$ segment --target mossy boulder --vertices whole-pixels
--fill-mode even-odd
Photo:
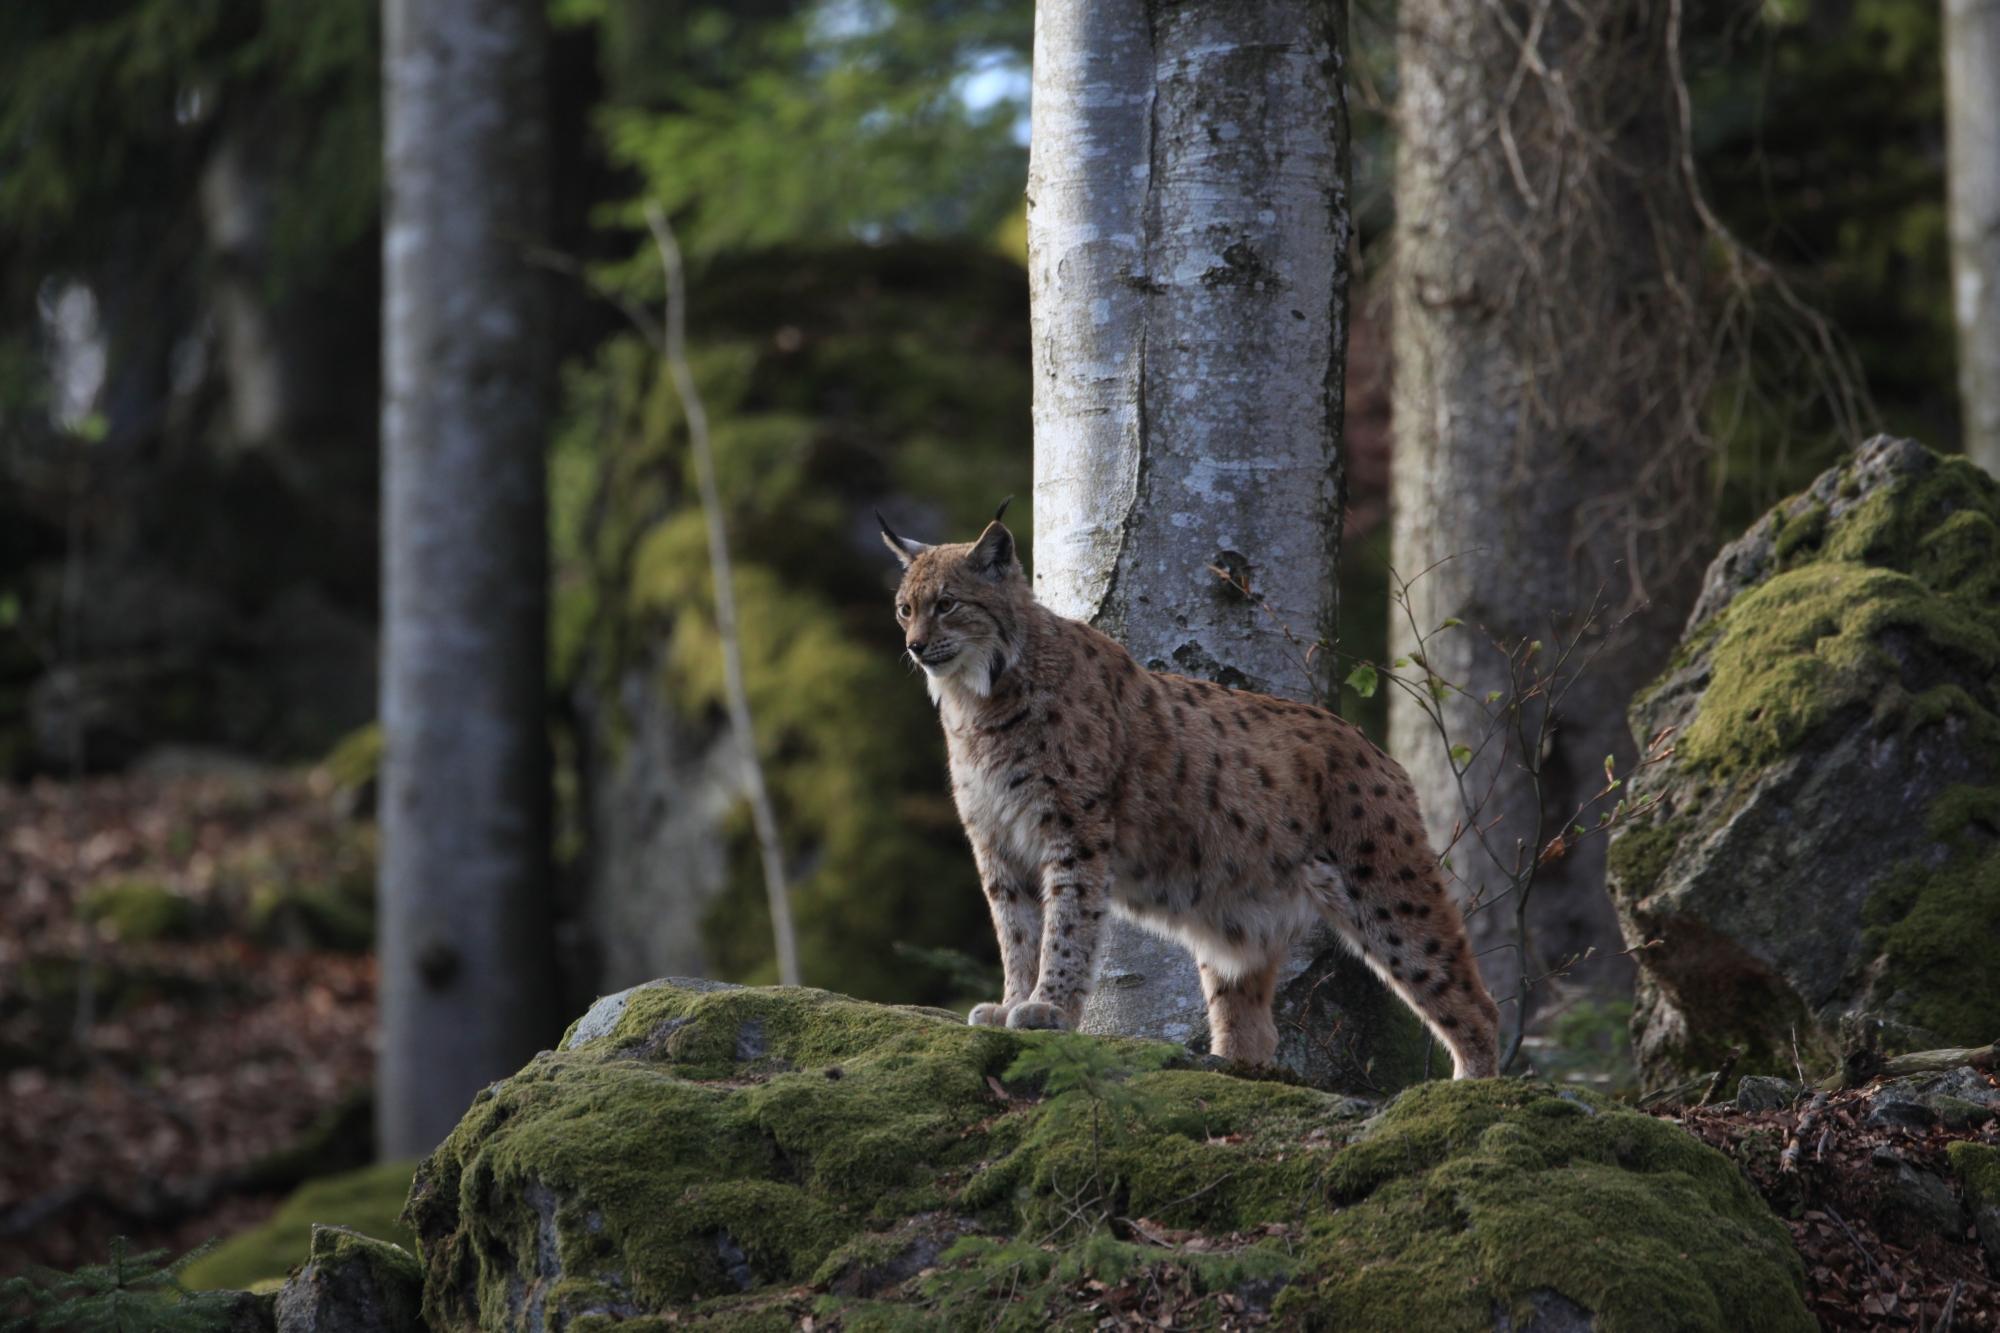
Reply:
[[[1795,1053],[1826,1063],[1857,1044],[1904,1050],[1990,1041],[2000,1010],[2000,972],[1991,963],[2000,917],[2000,484],[1963,459],[1941,457],[1909,441],[1879,437],[1771,512],[1714,560],[1675,661],[1634,707],[1633,727],[1642,742],[1674,728],[1675,758],[1635,776],[1629,794],[1646,812],[1614,837],[1609,855],[1612,891],[1640,968],[1634,1044],[1647,1083],[1657,1086],[1736,1057],[1739,1072],[1792,1073]]]
[[[288,1279],[275,1301],[276,1333],[425,1333],[421,1317],[421,1269],[415,1257],[401,1247],[341,1226],[313,1226],[307,1262]]]
[[[1811,1328],[1790,1238],[1730,1163],[1672,1125],[1585,1093],[1520,1082],[1423,1083],[1387,1106],[1201,1067],[1181,1048],[1127,1040],[971,1028],[946,1011],[868,1004],[820,991],[657,982],[600,1002],[553,1050],[479,1095],[456,1131],[419,1167],[408,1210],[425,1262],[424,1315],[433,1330],[656,1327],[670,1320],[733,1328],[792,1328],[806,1317],[852,1329],[1093,1327],[1113,1309],[1172,1309],[1177,1326],[1219,1326],[1227,1312],[1266,1312],[1276,1327],[1491,1329],[1566,1313],[1602,1328]]]

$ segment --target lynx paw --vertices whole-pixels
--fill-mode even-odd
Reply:
[[[982,1003],[973,1007],[968,1015],[968,1024],[974,1026],[984,1026],[1001,1027],[1007,1026],[1010,1012],[1013,1007],[1004,1003]]]
[[[1061,1010],[1055,1005],[1040,1001],[1028,1000],[1013,1006],[1006,1019],[1006,1026],[1016,1029],[1061,1029],[1069,1026]]]

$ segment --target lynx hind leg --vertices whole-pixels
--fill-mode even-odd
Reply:
[[[1278,974],[1285,957],[1281,950],[1243,967],[1243,960],[1216,955],[1197,955],[1198,969],[1208,1010],[1211,1053],[1221,1059],[1255,1065],[1271,1064],[1276,1052],[1278,1036],[1273,1008]]]
[[[1484,1078],[1498,1075],[1498,1011],[1480,976],[1459,911],[1446,892],[1434,864],[1389,869],[1361,859],[1344,871],[1325,861],[1308,864],[1309,889],[1326,916],[1356,952],[1419,1017],[1452,1055],[1455,1078]]]

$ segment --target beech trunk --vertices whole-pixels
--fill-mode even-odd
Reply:
[[[383,1015],[378,1092],[378,1145],[385,1158],[426,1153],[450,1131],[480,1087],[515,1070],[551,1037],[553,956],[549,932],[545,685],[546,562],[544,453],[550,396],[544,282],[526,258],[546,211],[546,140],[542,110],[543,20],[539,0],[385,0],[386,214],[384,233],[384,650],[381,710],[386,745],[382,785],[379,945]]]

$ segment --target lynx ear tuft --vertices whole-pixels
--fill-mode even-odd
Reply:
[[[973,568],[997,581],[1018,570],[1016,559],[1016,546],[1012,533],[996,518],[984,531],[970,552],[968,559]]]
[[[902,538],[892,530],[880,513],[876,511],[876,517],[885,543],[906,570],[913,562],[915,557],[931,549],[930,545]]]
[[[999,523],[1004,519],[1004,515],[1010,505],[1013,497],[1009,496],[1002,501],[996,510],[992,520],[993,523]]]

